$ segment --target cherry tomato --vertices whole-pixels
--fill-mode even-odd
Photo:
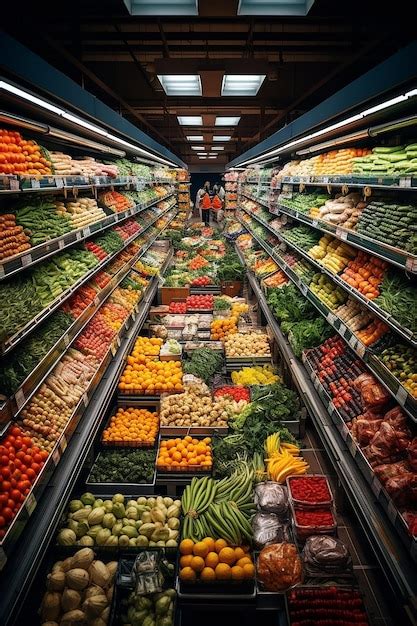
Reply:
[[[10,498],[16,502],[20,502],[21,494],[19,490],[17,489],[13,489],[10,494]]]
[[[32,468],[28,468],[26,473],[28,478],[33,481],[36,476],[36,471]]]
[[[0,517],[0,528],[4,528],[6,525],[6,520],[4,516],[2,514]]]
[[[14,514],[12,509],[8,507],[4,508],[2,513],[4,518],[6,521],[7,522],[13,519]]]

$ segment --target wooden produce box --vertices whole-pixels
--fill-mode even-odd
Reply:
[[[186,299],[190,294],[190,287],[166,287],[162,286],[160,289],[160,298],[161,304],[165,305],[169,305],[171,301],[182,301]]]

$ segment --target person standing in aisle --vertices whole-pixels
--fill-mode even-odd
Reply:
[[[198,216],[202,222],[202,211],[201,202],[205,194],[209,193],[210,191],[210,182],[206,181],[202,187],[197,191],[195,205],[194,205],[198,212]]]
[[[211,206],[211,201],[209,193],[210,191],[210,184],[207,180],[203,187],[198,190],[196,197],[196,201],[195,205],[199,212],[200,219],[207,225],[209,225],[210,212]]]

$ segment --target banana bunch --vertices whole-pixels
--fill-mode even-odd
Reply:
[[[251,541],[252,535],[250,520],[255,508],[253,500],[253,484],[255,477],[255,470],[247,466],[243,471],[237,470],[230,476],[218,481],[209,477],[194,478],[184,491],[181,502],[184,518],[182,537],[191,539],[196,542],[208,536],[215,538],[223,538],[233,545],[241,545],[246,542]]]
[[[278,483],[283,483],[287,477],[294,474],[299,475],[307,473],[309,466],[299,454],[299,447],[290,443],[281,443],[278,432],[268,436],[264,445],[266,457],[268,477]]]

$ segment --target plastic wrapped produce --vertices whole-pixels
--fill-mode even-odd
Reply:
[[[264,512],[274,513],[281,519],[286,518],[288,513],[288,498],[287,489],[283,486],[273,481],[265,481],[267,482],[258,483],[255,488],[255,503],[258,509]]]
[[[302,579],[302,564],[295,545],[291,543],[278,543],[265,547],[260,553],[257,564],[258,579],[266,591],[284,591],[300,583]]]
[[[303,565],[305,572],[311,575],[330,576],[342,576],[351,575],[352,571],[352,560],[345,544],[340,540],[334,537],[327,535],[313,535],[307,539],[301,556]]]
[[[273,513],[257,512],[252,521],[253,537],[256,548],[262,548],[270,544],[286,542],[290,541],[289,525],[282,523],[276,514]]]

